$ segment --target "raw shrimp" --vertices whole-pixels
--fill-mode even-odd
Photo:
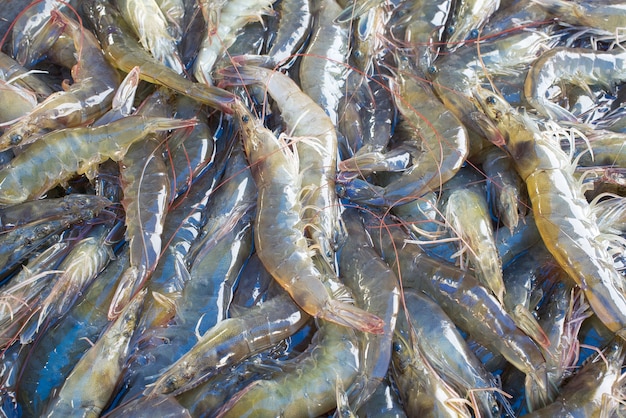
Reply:
[[[614,416],[618,408],[624,408],[620,404],[623,397],[623,382],[622,367],[624,359],[623,339],[616,339],[602,352],[595,355],[585,363],[575,376],[571,378],[563,388],[557,399],[551,405],[524,416],[531,418],[545,418],[558,416],[579,417],[604,417]]]
[[[115,91],[121,82],[118,72],[105,60],[97,39],[91,32],[87,31],[77,22],[56,11],[52,11],[51,19],[58,19],[64,27],[63,32],[68,35],[78,56],[78,62],[72,66],[72,76],[74,83],[65,91],[56,93],[50,96],[26,116],[6,130],[0,138],[0,150],[5,150],[9,148],[30,143],[36,139],[38,134],[51,130],[82,125],[103,114],[110,108]]]
[[[207,31],[200,47],[194,66],[194,76],[198,81],[207,85],[213,84],[212,79],[211,72],[217,60],[223,52],[234,43],[238,31],[246,24],[252,21],[261,20],[263,14],[267,14],[275,0],[258,0],[252,1],[232,0],[224,3],[219,12],[219,24],[215,31]],[[213,2],[209,1],[201,1],[200,4],[203,9],[203,14],[210,15],[204,11],[204,8],[209,6]]]
[[[518,329],[514,322],[490,292],[485,288],[471,275],[449,264],[428,256],[416,246],[403,245],[409,236],[397,226],[386,225],[384,230],[380,230],[380,220],[373,225],[371,220],[366,223],[373,238],[374,244],[385,260],[394,269],[398,269],[405,287],[410,287],[424,292],[435,300],[449,317],[454,318],[456,325],[491,350],[500,353],[519,370],[526,374],[526,392],[528,405],[535,408],[547,405],[554,395],[552,389],[548,384],[545,360],[537,345],[528,336]]]
[[[105,56],[115,67],[127,73],[135,67],[140,66],[140,78],[151,83],[165,86],[179,93],[187,96],[227,113],[232,113],[231,107],[235,99],[234,95],[222,89],[190,81],[164,65],[150,55],[147,51],[143,50],[130,33],[131,29],[124,22],[119,12],[104,0],[89,0],[82,3],[90,20],[95,27],[97,35],[102,44]]]
[[[281,0],[276,11],[280,16],[280,22],[270,48],[266,55],[264,67],[273,68],[277,66],[286,67],[290,65],[295,53],[301,48],[309,33],[312,18],[310,7],[309,0]]]
[[[109,311],[109,318],[113,319],[145,282],[156,267],[162,248],[161,236],[170,198],[170,174],[164,160],[162,142],[166,139],[163,134],[152,133],[131,144],[120,163],[120,180],[122,184],[124,197],[122,202],[125,212],[126,238],[129,242],[131,267],[123,276]],[[145,102],[137,112],[138,116],[165,117],[169,112],[166,104],[169,98],[169,93],[157,89]]]
[[[353,381],[358,372],[359,358],[358,337],[353,329],[342,327],[325,321],[316,333],[315,340],[304,353],[285,366],[287,370],[272,380],[256,380],[231,398],[216,415],[221,418],[232,417],[276,416],[293,417],[316,417],[336,407],[336,386],[338,379],[345,388]]]
[[[398,278],[376,252],[371,243],[371,239],[364,227],[357,210],[353,208],[345,210],[342,214],[348,235],[339,255],[339,268],[343,283],[352,290],[356,301],[369,312],[378,315],[384,322],[384,333],[380,335],[366,334],[361,337],[361,359],[359,373],[353,383],[346,388],[350,406],[356,410],[370,397],[387,373],[391,356],[391,342],[398,312],[400,295],[400,290]]]
[[[572,165],[567,155],[539,130],[538,126],[527,114],[517,112],[505,100],[488,90],[477,88],[475,98],[498,131],[491,138],[505,139],[503,146],[515,160],[518,173],[526,183],[537,227],[546,246],[558,263],[582,289],[594,312],[612,332],[623,332],[626,325],[626,297],[623,291],[623,278],[613,264],[613,259],[608,251],[590,207],[572,173]]]
[[[49,86],[37,76],[37,72],[32,72],[22,66],[7,54],[0,52],[0,78],[8,82],[10,81],[18,85],[34,92],[40,101],[53,93],[53,89]]]
[[[449,22],[446,29],[448,36],[446,40],[448,52],[452,52],[463,45],[468,40],[477,38],[481,28],[491,16],[500,7],[500,0],[465,0],[457,2]]]
[[[411,67],[407,57],[397,57],[399,69],[393,88],[396,106],[404,118],[405,126],[422,151],[415,159],[412,166],[399,177],[394,179],[385,187],[370,185],[358,180],[349,180],[355,175],[342,172],[340,179],[342,193],[353,201],[384,206],[393,206],[421,196],[426,192],[437,188],[454,176],[464,162],[468,152],[468,135],[460,120],[437,99],[430,86],[419,78],[419,74]],[[361,158],[367,160],[368,154],[359,154],[349,162],[343,161],[342,166],[358,172]]]
[[[311,316],[368,332],[377,333],[384,332],[382,320],[376,316],[352,305],[333,298],[322,281],[323,275],[315,266],[304,232],[304,223],[301,217],[302,206],[299,199],[302,191],[297,153],[289,149],[283,137],[278,138],[247,110],[240,102],[236,112],[244,140],[244,145],[258,190],[255,238],[256,251],[263,264],[272,275],[294,299],[302,309]]]
[[[22,331],[20,337],[22,344],[32,341],[34,334],[40,331],[44,322],[46,328],[56,323],[75,303],[85,290],[114,257],[112,247],[117,241],[113,240],[109,241],[109,234],[112,230],[112,226],[105,223],[96,226],[90,230],[87,236],[74,245],[58,268],[61,272],[56,279],[53,285],[48,287],[43,295],[43,300],[38,304],[36,313],[32,317]]]
[[[626,25],[626,8],[624,2],[620,0],[603,2],[572,0],[531,0],[531,3],[539,5],[555,16],[561,21],[577,26],[582,26],[590,28],[601,34],[620,36]]]
[[[59,198],[51,198],[35,202],[26,202],[16,205],[0,208],[0,228],[7,229],[46,219],[65,217],[69,218],[72,214],[76,216],[74,222],[78,222],[91,219],[95,217],[105,208],[111,204],[111,201],[103,197],[91,195],[76,194],[72,194]]]
[[[259,307],[253,308],[238,317],[225,319],[207,331],[191,350],[184,355],[165,371],[157,381],[146,390],[144,394],[151,396],[159,393],[177,395],[191,389],[217,373],[232,366],[255,353],[260,352],[269,348],[291,335],[305,324],[310,317],[302,312],[286,292],[269,300]]]
[[[339,100],[344,96],[345,81],[348,73],[347,65],[350,43],[350,30],[349,23],[336,23],[335,19],[341,11],[341,7],[337,4],[336,0],[319,0],[312,2],[313,26],[310,40],[301,61],[299,74],[301,90],[306,94],[328,114],[332,123],[336,124],[339,118],[338,111]],[[312,123],[304,120],[300,122],[305,124]],[[270,90],[270,95],[276,99],[274,95]],[[295,124],[288,123],[291,127]],[[284,112],[282,105],[280,109]]]
[[[263,85],[276,102],[289,129],[290,135],[299,138],[295,143],[298,155],[301,181],[303,216],[305,228],[322,256],[332,265],[334,261],[334,251],[342,233],[342,229],[339,218],[339,201],[335,188],[335,181],[337,158],[337,136],[334,125],[324,110],[302,91],[294,81],[284,74],[260,67],[245,66],[243,67],[226,69],[220,72],[226,78],[223,82],[237,84],[246,83]]]
[[[108,157],[119,162],[131,144],[151,132],[187,127],[194,125],[195,121],[153,117],[131,116],[100,127],[88,128],[70,128],[54,131],[47,134],[10,162],[9,165],[0,170],[0,204],[7,205],[19,203],[37,198],[58,184],[70,179],[73,175],[87,173],[97,164],[104,162]]]
[[[142,291],[135,296],[126,307],[117,320],[107,329],[93,346],[85,354],[76,365],[55,397],[48,406],[44,416],[49,417],[65,417],[69,416],[98,417],[109,401],[112,396],[118,380],[122,372],[124,363],[129,351],[129,344],[138,322],[146,291]]]
[[[179,74],[183,73],[183,68],[181,60],[178,55],[176,41],[171,35],[168,29],[168,24],[165,16],[159,7],[156,0],[117,0],[117,5],[122,15],[126,21],[134,30],[143,48],[150,52],[156,59]]]
[[[532,65],[530,70],[527,74],[524,86],[524,94],[528,102],[541,114],[552,119],[576,122],[578,118],[568,110],[550,100],[549,89],[553,86],[566,84],[572,84],[582,88],[586,93],[591,94],[589,85],[598,85],[610,91],[614,91],[617,84],[626,81],[626,52],[619,48],[607,51],[597,51],[579,48],[554,48],[542,54]]]

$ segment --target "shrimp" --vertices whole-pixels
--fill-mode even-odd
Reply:
[[[568,110],[550,100],[549,93],[551,87],[568,83],[578,86],[591,95],[589,85],[598,85],[610,91],[614,91],[616,85],[626,81],[626,52],[619,48],[607,51],[597,51],[578,48],[554,48],[542,54],[532,65],[526,77],[524,85],[524,94],[528,103],[534,107],[537,112],[552,119],[575,122],[579,119]]]
[[[447,51],[452,52],[463,45],[468,40],[477,38],[480,29],[495,12],[500,7],[500,0],[465,0],[457,3],[446,29],[448,36],[446,40],[447,44]]]
[[[491,137],[505,138],[503,145],[515,161],[517,172],[526,183],[537,227],[545,245],[559,264],[585,293],[586,297],[594,312],[610,330],[617,333],[626,328],[626,297],[623,291],[623,278],[613,264],[613,260],[607,249],[591,209],[572,173],[572,166],[567,155],[540,132],[536,123],[526,114],[517,112],[503,99],[488,90],[477,88],[475,98],[491,122],[497,126],[498,132]]]
[[[258,195],[255,231],[255,245],[258,255],[265,267],[304,311],[313,317],[326,320],[367,332],[384,333],[382,320],[374,315],[347,303],[334,299],[329,293],[322,281],[323,275],[315,266],[304,233],[304,225],[301,215],[302,207],[299,199],[302,189],[297,154],[290,150],[282,137],[278,138],[255,118],[240,102],[236,112],[244,141],[244,145],[258,190]]]
[[[0,228],[7,229],[46,219],[75,216],[74,222],[89,220],[95,217],[105,208],[111,204],[111,201],[103,197],[91,195],[77,194],[73,194],[58,198],[51,198],[39,201],[27,202],[16,205],[0,208]]]
[[[105,161],[109,158],[119,162],[131,144],[151,132],[192,126],[195,121],[153,117],[131,116],[100,127],[86,128],[69,128],[48,133],[18,156],[7,166],[0,170],[0,205],[15,204],[38,198],[55,186],[69,179],[74,175],[86,173],[96,165]]]
[[[535,408],[546,405],[554,396],[553,389],[548,384],[545,360],[541,352],[532,339],[522,332],[491,293],[485,288],[471,275],[451,265],[428,256],[416,246],[405,246],[404,243],[408,235],[398,227],[388,225],[384,228],[392,235],[381,232],[378,220],[375,225],[374,245],[392,269],[397,269],[403,280],[403,285],[423,292],[434,299],[450,318],[454,318],[455,324],[489,349],[500,353],[519,370],[526,374],[526,392],[528,405]],[[366,224],[371,232],[371,219]]]
[[[164,65],[150,55],[147,51],[143,50],[131,34],[131,30],[122,19],[119,12],[106,1],[102,0],[89,0],[82,3],[88,17],[95,28],[96,33],[102,45],[105,56],[115,67],[127,73],[137,66],[140,66],[140,78],[151,83],[167,87],[181,94],[185,95],[226,113],[232,113],[231,107],[235,99],[234,95],[222,89],[190,81]]]
[[[179,74],[183,73],[182,61],[178,55],[176,43],[168,30],[168,24],[165,16],[159,7],[156,0],[118,0],[117,5],[125,20],[134,30],[143,48],[147,50],[159,61]]]
[[[258,0],[252,1],[233,0],[224,3],[220,10],[219,17],[219,24],[216,31],[208,31],[203,39],[193,70],[196,80],[207,85],[212,85],[212,79],[211,72],[217,60],[223,52],[234,43],[238,31],[246,24],[252,21],[261,20],[262,15],[269,13],[270,7],[276,0]],[[207,1],[201,1],[200,4],[202,8],[208,7],[211,2]],[[211,15],[203,10],[204,15]]]
[[[79,62],[72,66],[72,76],[74,83],[66,91],[53,94],[4,132],[0,139],[0,150],[5,150],[17,146],[21,146],[31,143],[44,131],[79,126],[91,121],[104,113],[110,108],[115,91],[121,82],[118,72],[104,59],[98,41],[92,33],[87,31],[77,22],[53,10],[51,19],[59,19],[72,42],[74,48],[78,55]]]
[[[343,283],[352,290],[356,301],[370,312],[379,316],[384,322],[384,333],[379,335],[367,334],[362,336],[362,358],[359,373],[354,381],[347,389],[347,394],[350,405],[356,410],[370,397],[387,373],[391,356],[391,342],[398,312],[400,295],[398,278],[376,252],[366,231],[356,209],[346,209],[342,214],[348,234],[348,238],[342,247],[339,258],[339,268]]]
[[[624,377],[621,372],[625,354],[622,339],[612,341],[604,351],[595,355],[587,361],[574,377],[572,377],[562,389],[557,399],[551,404],[525,416],[532,418],[563,416],[599,417],[610,416],[620,408],[620,400],[623,396],[620,392]]]
[[[47,289],[42,300],[38,306],[38,311],[32,317],[21,333],[20,338],[23,344],[32,341],[34,334],[40,331],[45,322],[47,328],[55,323],[69,310],[84,291],[105,267],[114,256],[112,248],[115,241],[108,241],[112,226],[105,224],[100,224],[90,230],[88,235],[72,247],[70,252],[59,266],[60,273],[52,286]]]
[[[461,398],[457,392],[443,381],[426,358],[420,347],[410,343],[416,340],[409,321],[402,312],[399,316],[397,329],[394,334],[393,344],[392,373],[408,415],[432,418],[438,417],[453,418],[468,418],[472,415],[465,404],[453,402]]]
[[[225,78],[224,83],[238,84],[243,83],[262,84],[276,102],[292,135],[306,140],[298,140],[295,145],[299,161],[304,213],[303,217],[308,226],[305,227],[319,252],[330,264],[335,263],[333,259],[336,246],[343,232],[339,218],[339,201],[335,188],[335,180],[337,160],[337,135],[330,117],[306,94],[287,75],[260,67],[245,66],[236,69],[232,68],[222,70],[221,75]]]
[[[491,220],[487,206],[485,194],[469,188],[460,188],[453,191],[448,198],[446,208],[445,217],[452,230],[458,235],[462,243],[461,251],[467,250],[469,259],[475,267],[478,279],[493,292],[498,300],[502,303],[505,291],[505,287],[502,278],[502,264],[497,252]]]
[[[137,294],[126,307],[119,317],[102,335],[75,366],[56,396],[49,404],[44,415],[48,417],[58,416],[63,417],[79,414],[86,417],[98,417],[111,398],[123,369],[124,362],[128,354],[130,342],[138,322],[146,291],[142,291]]]
[[[435,302],[426,296],[413,290],[405,289],[404,298],[406,309],[405,313],[410,322],[410,327],[415,330],[417,347],[435,372],[448,384],[461,394],[472,400],[472,405],[476,408],[475,415],[485,417],[498,416],[501,412],[496,400],[497,390],[499,386],[495,377],[491,375],[470,349],[452,321]],[[402,328],[400,332],[408,333],[406,328]],[[508,410],[508,403],[504,401]]]
[[[540,6],[555,16],[561,21],[574,25],[588,27],[601,34],[615,35],[625,28],[626,16],[626,8],[623,1],[599,2],[591,2],[575,0],[531,0],[531,3],[536,4]]]
[[[144,393],[148,397],[159,393],[164,394],[178,395],[198,385],[212,376],[254,354],[269,348],[291,335],[305,324],[309,316],[301,312],[299,308],[286,292],[269,300],[259,307],[253,308],[238,317],[225,319],[207,331],[191,350],[180,358],[162,374],[156,382],[148,387]]]
[[[22,66],[7,54],[0,52],[0,79],[10,82],[32,91],[36,94],[37,99],[40,100],[47,97],[53,93],[52,88],[38,77],[36,72],[30,71]]]
[[[131,144],[121,161],[120,178],[123,188],[124,198],[122,202],[125,212],[126,238],[129,242],[130,250],[131,266],[121,281],[109,311],[109,318],[113,319],[144,283],[156,267],[161,251],[163,226],[167,213],[167,206],[170,200],[170,183],[169,172],[164,160],[161,143],[166,137],[153,133]],[[168,113],[165,105],[170,95],[157,90],[144,103],[138,114],[148,116],[164,116]]]
[[[514,163],[509,155],[502,149],[496,147],[492,147],[482,153],[481,157],[482,167],[487,179],[488,194],[491,198],[491,208],[502,224],[507,227],[511,232],[517,226],[519,219],[525,215],[526,211],[525,197],[523,193],[523,181],[516,172],[514,167]]]
[[[337,406],[336,387],[338,380],[345,387],[349,386],[357,374],[359,366],[359,356],[358,339],[354,330],[327,322],[324,322],[316,333],[315,340],[304,353],[285,366],[288,370],[271,380],[258,380],[252,383],[236,394],[217,413],[218,418],[235,417],[251,417],[260,414],[268,416],[303,417],[315,417],[325,413]]]
[[[37,256],[32,258],[26,266],[4,286],[0,295],[0,348],[3,348],[14,341],[29,315],[40,299],[41,294],[55,276],[55,268],[67,253],[69,246],[68,241],[54,244]]]
[[[437,188],[454,176],[463,163],[468,153],[468,137],[467,132],[460,120],[437,99],[428,85],[420,80],[409,64],[408,57],[398,57],[399,70],[393,87],[396,106],[404,118],[405,126],[415,138],[419,138],[422,151],[415,159],[411,168],[403,172],[399,178],[393,179],[386,187],[382,187],[349,180],[353,175],[342,173],[339,180],[342,193],[353,201],[384,206],[393,206],[421,196],[426,192]],[[358,171],[360,159],[367,159],[367,154],[362,154],[353,158],[351,162],[342,161],[342,166]]]
[[[337,4],[336,0],[320,0],[312,3],[313,23],[311,38],[302,58],[299,73],[301,90],[306,94],[328,114],[332,123],[336,124],[339,119],[338,110],[339,101],[343,97],[348,68],[346,64],[348,59],[350,42],[350,32],[348,23],[336,23],[335,19],[341,11],[341,7]],[[325,74],[321,78],[320,74]],[[272,97],[276,98],[271,92]]]
[[[267,60],[264,65],[269,68],[274,68],[277,66],[285,67],[289,65],[293,59],[294,54],[301,48],[309,33],[312,17],[309,0],[283,0],[280,3],[276,12],[281,16],[279,26],[277,30],[271,46],[267,53]]]

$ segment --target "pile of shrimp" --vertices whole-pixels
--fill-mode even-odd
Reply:
[[[626,2],[578,0],[13,0],[0,2],[0,408],[3,416],[316,417],[320,416],[415,417],[620,416],[626,414],[626,274],[626,114],[621,84],[626,81]]]

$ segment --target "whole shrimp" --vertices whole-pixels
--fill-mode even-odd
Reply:
[[[194,121],[154,117],[130,116],[100,127],[88,128],[69,128],[44,135],[43,139],[34,143],[24,152],[11,161],[11,163],[0,171],[0,204],[5,205],[14,204],[38,198],[56,185],[69,179],[74,175],[88,172],[97,164],[104,162],[108,157],[118,162],[131,144],[151,132],[193,126]]]
[[[76,21],[65,16],[59,12],[51,11],[51,19],[58,19],[64,27],[63,31],[68,37],[78,56],[78,62],[72,66],[72,76],[74,83],[65,91],[53,94],[4,132],[0,139],[0,151],[19,145],[24,145],[34,141],[38,134],[51,130],[82,125],[105,113],[110,107],[116,90],[120,83],[120,77],[117,71],[105,60],[97,39],[91,32],[87,31]]]
[[[547,93],[551,87],[556,85],[571,84],[575,85],[590,93],[589,85],[597,85],[611,91],[615,90],[616,85],[626,81],[626,52],[619,47],[608,51],[597,51],[579,48],[554,48],[542,54],[532,65],[527,74],[524,86],[524,94],[528,102],[541,114],[552,119],[576,122],[578,118],[568,110],[550,100]]]
[[[315,265],[304,232],[304,223],[301,217],[302,209],[300,198],[302,191],[297,153],[290,149],[282,137],[278,138],[257,119],[250,112],[242,103],[238,102],[236,112],[241,129],[244,145],[258,190],[255,238],[256,251],[264,266],[292,297],[301,308],[311,316],[368,332],[383,333],[383,321],[376,316],[352,305],[333,298],[323,283],[322,274]]]
[[[151,83],[164,86],[227,113],[232,113],[231,106],[236,96],[224,90],[216,87],[190,81],[164,65],[141,47],[131,34],[131,30],[125,23],[117,10],[104,0],[89,0],[82,3],[89,19],[94,26],[97,35],[102,44],[105,56],[115,67],[127,73],[137,66],[140,66],[140,78]]]
[[[591,209],[572,173],[573,169],[569,158],[562,149],[539,131],[539,127],[527,114],[516,111],[502,98],[485,89],[476,88],[475,99],[498,130],[492,137],[506,139],[502,146],[513,156],[518,174],[526,183],[537,228],[546,246],[558,263],[581,288],[594,312],[611,331],[618,333],[626,328],[626,297],[623,290],[623,277],[615,267]]]
[[[291,78],[284,74],[260,67],[246,65],[242,67],[225,69],[221,71],[225,84],[262,84],[281,110],[281,115],[293,136],[300,138],[295,144],[298,154],[303,198],[303,214],[304,222],[312,227],[305,226],[319,253],[332,265],[336,244],[343,232],[339,218],[339,201],[335,188],[336,163],[337,159],[337,135],[330,117],[306,94],[298,86]]]

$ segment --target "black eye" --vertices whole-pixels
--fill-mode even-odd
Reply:
[[[453,26],[449,26],[446,30],[449,35],[453,34],[455,31],[455,27]]]
[[[494,96],[490,96],[486,98],[486,103],[490,105],[495,105],[496,103],[496,98]]]
[[[437,67],[433,66],[429,66],[427,70],[429,74],[434,74],[438,72]]]
[[[14,134],[10,136],[10,142],[12,145],[16,145],[20,143],[22,140],[23,139],[21,135],[17,134]]]
[[[469,35],[469,39],[476,39],[478,37],[479,33],[478,29],[474,29],[470,31]]]
[[[242,118],[242,121],[245,123],[249,122],[249,117],[246,115],[245,114]]]
[[[393,345],[393,350],[396,352],[400,352],[402,351],[402,347],[400,343],[396,342],[394,342]]]

